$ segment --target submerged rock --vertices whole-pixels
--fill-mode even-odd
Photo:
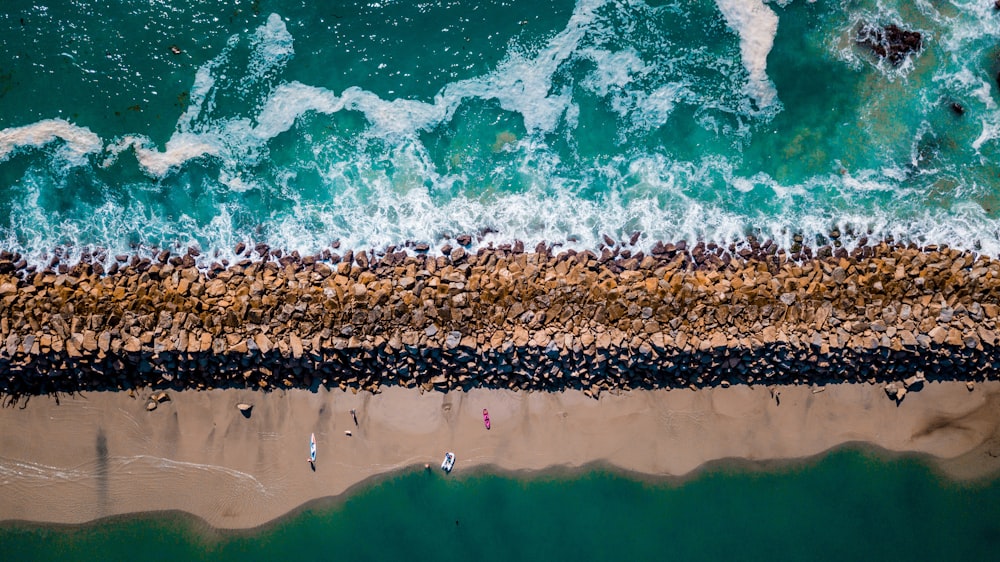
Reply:
[[[894,67],[902,64],[909,54],[919,51],[922,47],[922,36],[919,32],[905,30],[893,24],[885,26],[880,26],[869,24],[863,24],[860,28],[857,35],[857,43],[869,47],[879,58],[888,60]]]

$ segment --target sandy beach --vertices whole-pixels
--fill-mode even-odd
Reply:
[[[897,404],[885,396],[881,386],[862,384],[662,390],[604,394],[596,401],[576,391],[550,393],[476,389],[468,392],[420,392],[402,388],[386,388],[380,393],[294,390],[266,393],[243,390],[176,391],[154,411],[146,412],[146,394],[90,393],[75,396],[41,397],[0,410],[0,479],[4,492],[0,507],[0,522],[13,520],[73,524],[119,514],[171,510],[190,512],[217,528],[250,528],[263,525],[314,499],[341,495],[373,477],[428,464],[436,472],[446,450],[457,454],[453,479],[471,471],[537,471],[597,464],[652,477],[677,477],[691,474],[709,462],[728,460],[756,463],[813,456],[846,443],[869,444],[888,451],[927,454],[937,469],[958,480],[994,475],[1000,467],[1000,382],[979,383],[971,393],[963,382],[932,382]],[[309,433],[317,435],[318,455],[314,471],[307,462]],[[254,404],[249,418],[235,407],[240,401]],[[481,409],[488,407],[493,429],[485,430]]]

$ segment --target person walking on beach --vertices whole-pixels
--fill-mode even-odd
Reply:
[[[355,409],[351,409],[350,412],[351,415],[356,426],[358,426],[358,421]]]

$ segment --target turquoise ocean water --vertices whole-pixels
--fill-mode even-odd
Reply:
[[[839,451],[816,462],[764,472],[714,468],[682,484],[644,482],[599,471],[559,477],[517,479],[495,476],[412,472],[378,483],[335,505],[313,507],[255,532],[223,533],[206,529],[198,522],[178,517],[148,517],[98,523],[74,529],[48,529],[24,526],[0,528],[0,548],[5,560],[421,560],[925,560],[995,560],[1000,543],[1000,483],[960,485],[939,480],[924,464],[914,460],[885,460],[855,451]]]
[[[605,1],[601,0],[361,1],[241,0],[5,0],[0,8],[0,239],[5,247],[44,262],[58,245],[72,258],[88,247],[114,253],[199,245],[206,260],[225,258],[238,240],[312,254],[339,239],[346,247],[380,248],[413,240],[441,244],[460,233],[483,234],[482,244],[544,241],[594,249],[605,232],[619,240],[641,230],[640,246],[658,239],[731,241],[752,234],[786,244],[797,231],[811,237],[839,226],[849,245],[862,235],[953,245],[1000,256],[1000,122],[996,76],[1000,68],[1000,17],[987,0],[770,0]],[[923,33],[923,48],[896,68],[855,43],[857,29],[864,23],[893,24]]]

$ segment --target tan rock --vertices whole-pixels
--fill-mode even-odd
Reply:
[[[96,351],[98,348],[97,334],[91,330],[86,330],[83,335],[82,346],[85,351],[92,352]]]
[[[728,346],[728,339],[724,333],[716,332],[711,338],[710,343],[710,347],[718,349]]]
[[[964,339],[961,331],[955,328],[950,328],[946,337],[945,342],[947,345],[959,347],[960,346],[964,346]]]
[[[358,283],[353,286],[352,291],[354,298],[362,298],[366,296],[368,289],[364,284]]]
[[[996,336],[994,332],[981,324],[977,326],[977,333],[981,342],[985,345],[993,346],[996,342]]]
[[[934,341],[934,343],[939,345],[944,343],[948,337],[948,330],[941,326],[936,326],[928,332],[928,336]]]
[[[607,349],[611,347],[612,340],[610,332],[605,331],[598,334],[596,340],[596,344],[598,348],[603,349]]]
[[[298,359],[302,357],[303,353],[303,348],[302,341],[297,335],[293,333],[290,337],[289,345],[291,349],[292,357]]]
[[[895,382],[891,382],[885,385],[884,390],[888,397],[895,399],[897,394],[899,387]]]
[[[527,345],[530,339],[530,336],[527,330],[521,326],[517,326],[514,330],[513,337],[514,346],[523,347]]]
[[[213,279],[206,284],[204,290],[205,296],[213,298],[219,297],[226,293],[226,285],[221,279]]]
[[[271,341],[265,334],[261,333],[256,333],[253,337],[254,342],[257,346],[262,354],[266,354],[270,352],[274,347]]]

